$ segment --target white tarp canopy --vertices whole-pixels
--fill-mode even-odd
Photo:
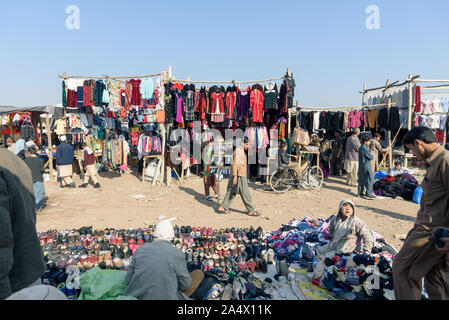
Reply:
[[[25,107],[7,106],[0,106],[0,115],[3,115],[18,112],[38,112],[51,114],[60,113],[58,114],[63,114],[63,109],[62,105],[50,105],[46,106]]]

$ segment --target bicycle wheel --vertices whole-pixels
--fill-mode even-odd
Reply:
[[[321,189],[323,183],[324,177],[324,175],[322,171],[318,166],[313,166],[315,167],[311,167],[308,171],[307,178],[307,182],[311,189],[318,190],[316,189]]]
[[[278,193],[283,193],[291,189],[292,186],[285,183],[285,180],[293,180],[293,178],[292,174],[288,171],[277,171],[271,176],[270,181],[270,185],[273,191],[277,192]]]

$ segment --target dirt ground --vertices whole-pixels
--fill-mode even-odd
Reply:
[[[194,174],[186,178],[182,184],[178,182],[169,187],[165,186],[152,186],[150,182],[142,183],[137,175],[131,174],[118,175],[112,172],[102,173],[100,179],[101,189],[94,189],[91,185],[86,189],[61,189],[58,184],[52,180],[45,183],[48,207],[37,214],[37,228],[40,233],[51,229],[69,229],[90,226],[97,228],[132,228],[145,227],[150,224],[156,224],[161,216],[178,218],[175,224],[181,225],[221,227],[261,227],[266,231],[274,231],[294,218],[301,219],[307,216],[317,218],[326,218],[337,212],[339,203],[342,198],[351,198],[356,204],[356,215],[364,221],[368,227],[385,237],[387,241],[398,249],[402,246],[402,240],[413,225],[419,205],[409,201],[389,198],[385,199],[365,200],[356,197],[357,188],[345,186],[343,177],[332,177],[326,179],[322,189],[318,191],[304,190],[291,190],[284,194],[276,194],[266,190],[266,186],[250,182],[250,190],[254,204],[263,215],[259,217],[248,217],[240,197],[236,197],[229,215],[216,214],[217,202],[205,200],[202,179]],[[220,198],[224,197],[228,179],[226,178],[220,182]],[[77,185],[82,184],[78,176],[75,180]]]

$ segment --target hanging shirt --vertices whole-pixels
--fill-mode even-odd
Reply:
[[[447,99],[442,99],[441,102],[441,108],[443,113],[448,113],[449,111],[449,100]]]
[[[65,119],[59,119],[55,121],[56,130],[56,134],[59,136],[64,135],[66,134],[66,130],[67,124]]]
[[[140,86],[140,90],[142,95],[142,99],[151,99],[153,98],[154,90],[153,80],[150,78],[144,78],[141,83]]]
[[[428,118],[428,127],[432,129],[439,129],[440,125],[440,115],[429,115]]]

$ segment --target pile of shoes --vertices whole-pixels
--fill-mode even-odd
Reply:
[[[223,273],[242,271],[267,273],[267,265],[274,263],[274,250],[268,243],[263,234],[262,228],[237,228],[216,229],[203,227],[175,226],[175,237],[172,243],[185,254],[188,268],[193,270],[198,269],[205,271],[209,271],[212,269],[220,269]]]

